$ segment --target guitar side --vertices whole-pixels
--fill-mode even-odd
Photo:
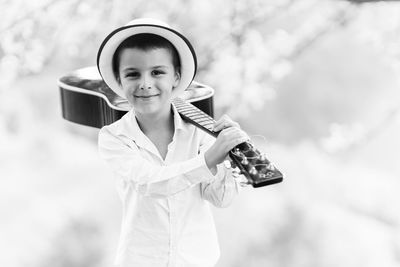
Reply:
[[[99,128],[112,123],[122,117],[127,111],[114,108],[112,108],[104,95],[97,95],[86,92],[81,92],[74,90],[66,89],[65,86],[59,86],[62,106],[62,114],[63,118],[69,121],[83,125]]]

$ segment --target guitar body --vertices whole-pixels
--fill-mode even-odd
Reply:
[[[67,75],[62,77],[58,80],[58,84],[60,91],[62,111],[63,118],[69,121],[83,125],[99,128],[112,123],[121,118],[130,108],[127,100],[120,97],[113,92],[104,82],[98,72],[96,67],[86,67],[88,68],[79,69]],[[213,118],[213,100],[214,90],[207,86],[194,81],[189,88],[184,92],[183,98]]]

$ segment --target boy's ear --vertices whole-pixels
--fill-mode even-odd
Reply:
[[[118,75],[117,74],[116,79],[117,81],[119,86],[122,87],[121,82],[120,76]]]
[[[179,72],[175,72],[175,78],[174,85],[172,86],[177,87],[180,81],[180,79],[181,77]]]

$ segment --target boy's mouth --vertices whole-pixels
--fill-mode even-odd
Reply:
[[[154,94],[156,95],[139,95],[141,96],[135,95],[136,98],[147,99],[158,96],[158,94]]]

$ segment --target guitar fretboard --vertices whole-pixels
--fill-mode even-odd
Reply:
[[[190,122],[194,124],[198,127],[204,130],[210,134],[214,136],[218,136],[218,133],[213,131],[213,126],[215,122],[215,120],[207,114],[198,108],[191,104],[179,98],[176,98],[172,100],[172,101],[175,106],[182,117]]]

